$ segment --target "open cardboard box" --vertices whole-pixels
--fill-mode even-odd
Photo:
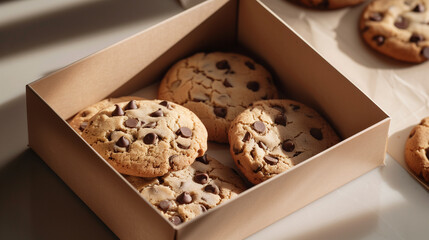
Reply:
[[[195,239],[235,239],[247,236],[265,227],[376,167],[383,164],[390,118],[366,96],[327,62],[291,29],[259,1],[209,0],[166,21],[56,72],[27,86],[27,100],[29,145],[106,224],[118,237],[126,239]],[[83,108],[104,98],[128,95],[161,79],[169,67],[178,60],[199,51],[237,49],[238,46],[270,67],[288,97],[305,103],[315,108],[326,117],[344,140],[340,143],[305,161],[289,171],[247,190],[234,199],[213,209],[190,221],[177,226],[172,225],[132,188],[130,184],[104,160],[67,124],[66,120]],[[225,157],[228,153],[226,144],[223,150]]]

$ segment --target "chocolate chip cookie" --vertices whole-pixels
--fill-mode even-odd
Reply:
[[[361,34],[365,42],[371,47],[379,52],[398,60],[415,63],[423,62],[429,59],[429,0],[374,0],[366,7],[362,14],[360,22],[360,28]]]
[[[416,176],[422,177],[425,181],[429,183],[429,117],[422,119],[419,125],[415,126],[412,130],[406,143],[405,148],[405,159],[408,166]]]
[[[264,67],[253,60],[245,56],[233,53],[212,52],[214,53],[198,53],[175,64],[168,72],[162,81],[159,89],[158,98],[175,102],[184,106],[195,112],[205,125],[209,134],[209,140],[227,143],[228,141],[227,134],[230,123],[237,115],[249,106],[253,102],[257,100],[275,98],[277,95],[276,89],[272,82],[271,75]]]
[[[236,196],[241,192],[245,190],[245,185],[239,176],[229,168],[210,157],[205,156],[197,158],[195,162],[190,166],[182,170],[168,173],[164,176],[152,179],[148,179],[129,176],[124,176],[141,194],[146,200],[152,204],[167,218],[176,225],[194,218],[208,210]]]
[[[112,106],[116,103],[127,101],[136,100],[143,100],[143,98],[134,96],[125,96],[123,97],[115,98],[111,98],[105,99],[92,105],[88,107],[87,107],[79,112],[72,118],[68,120],[68,122],[73,129],[80,134],[81,134],[88,124],[89,119],[90,119],[97,113],[101,110],[110,106]]]
[[[232,123],[229,132],[230,151],[237,166],[250,182],[257,184],[287,170],[314,155],[339,142],[340,139],[328,123],[314,110],[301,103],[295,101],[281,99],[283,100],[268,100],[255,102],[252,107],[250,107],[240,114],[237,117]]]
[[[366,0],[292,0],[292,1],[297,3],[311,8],[324,9],[336,9],[355,5],[361,3]]]
[[[124,174],[145,177],[151,177],[162,176],[170,170],[179,170],[191,165],[195,158],[203,155],[207,149],[207,131],[202,123],[196,115],[186,108],[171,102],[158,100],[135,100],[128,102],[123,102],[102,110],[93,117],[83,132],[82,137],[109,163],[118,171]]]

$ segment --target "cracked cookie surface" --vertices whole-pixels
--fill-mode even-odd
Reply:
[[[314,155],[339,142],[340,139],[328,123],[314,110],[301,103],[292,100],[280,99],[278,100],[268,100],[255,102],[252,107],[250,107],[240,114],[232,123],[229,132],[230,152],[237,166],[250,182],[257,184],[287,170]]]
[[[370,47],[383,54],[398,60],[415,63],[425,62],[429,57],[429,0],[374,0],[366,7],[362,14],[360,22],[360,28],[361,34],[364,40]]]
[[[145,177],[151,177],[162,176],[170,170],[179,170],[191,165],[195,158],[203,155],[207,149],[207,132],[204,126],[197,116],[189,110],[179,105],[167,101],[155,100],[135,100],[128,102],[123,102],[102,110],[93,117],[83,132],[82,137],[108,162],[119,172],[124,174]]]
[[[355,5],[361,3],[366,0],[292,0],[292,1],[308,7],[320,9],[336,9]]]
[[[241,112],[249,106],[252,102],[263,99],[269,99],[277,97],[277,91],[273,84],[271,75],[264,67],[248,57],[239,54],[231,53],[214,52],[209,54],[202,53],[198,53],[175,64],[167,73],[161,83],[158,94],[158,98],[175,102],[184,106],[195,112],[205,125],[209,134],[209,140],[226,143],[228,142],[227,134],[231,121]]]
[[[425,181],[429,183],[429,117],[422,119],[419,125],[415,126],[410,133],[405,146],[405,160],[409,168],[419,177],[423,177]]]
[[[246,189],[242,179],[231,169],[223,165],[213,158],[204,155],[196,160],[192,165],[180,171],[170,172],[164,176],[152,179],[148,179],[130,176],[124,176],[141,194],[146,200],[152,204],[168,219],[175,225],[188,221],[210,209],[236,196]]]
[[[101,101],[89,106],[85,108],[79,112],[72,118],[68,120],[68,122],[73,129],[80,134],[82,134],[82,132],[86,127],[90,119],[97,113],[101,110],[110,106],[112,106],[116,103],[127,101],[136,100],[143,100],[143,98],[134,96],[123,96],[125,97],[111,98],[105,99]]]

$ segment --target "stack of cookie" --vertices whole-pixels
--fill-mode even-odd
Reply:
[[[104,100],[86,108],[69,121],[70,125],[114,168],[123,175],[141,194],[146,200],[152,204],[167,218],[176,225],[189,220],[234,197],[246,189],[246,185],[237,173],[206,154],[208,140],[223,143],[229,143],[231,155],[242,174],[250,183],[258,184],[287,170],[308,158],[339,142],[339,138],[325,120],[315,111],[301,103],[292,100],[278,99],[278,92],[271,75],[264,67],[248,57],[234,53],[212,52],[214,53],[198,53],[175,64],[166,74],[160,85],[158,100],[146,100],[136,97],[126,97]]]

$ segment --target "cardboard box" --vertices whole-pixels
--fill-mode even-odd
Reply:
[[[111,229],[119,237],[125,239],[234,239],[245,237],[267,226],[378,166],[383,164],[390,118],[366,96],[326,61],[291,29],[259,1],[209,0],[166,21],[56,72],[27,86],[27,101],[29,145],[63,180]],[[174,226],[141,197],[135,189],[88,145],[65,121],[81,109],[104,98],[127,95],[156,81],[160,80],[170,66],[178,60],[199,51],[238,49],[243,49],[270,67],[288,97],[305,103],[315,108],[327,118],[344,140],[340,143],[311,158],[285,173],[251,188],[227,203],[219,206],[184,224]]]

